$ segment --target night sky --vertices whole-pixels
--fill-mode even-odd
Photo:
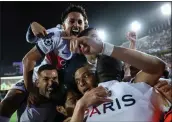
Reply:
[[[1,21],[0,26],[1,32],[0,36],[1,46],[0,48],[1,62],[6,62],[21,61],[23,57],[34,45],[27,43],[25,37],[27,29],[29,25],[32,21],[36,21],[40,23],[47,28],[51,28],[55,26],[59,23],[61,23],[61,14],[70,3],[81,5],[85,8],[87,13],[90,27],[102,28],[106,31],[107,35],[107,39],[106,40],[114,44],[119,45],[126,41],[125,36],[130,24],[134,20],[138,20],[143,24],[142,31],[140,34],[140,36],[147,34],[147,29],[150,25],[154,23],[154,21],[160,18],[159,13],[160,15],[159,7],[165,2],[134,2],[136,1],[130,2],[122,2],[116,1],[112,2],[102,2],[104,1],[98,2],[99,1],[94,2],[92,1],[88,2],[84,1],[78,2],[71,2],[73,1],[67,2],[58,1],[48,2],[21,2],[0,2],[0,17]]]

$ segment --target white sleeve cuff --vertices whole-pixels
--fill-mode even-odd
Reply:
[[[114,45],[106,42],[103,42],[103,48],[101,54],[104,55],[111,56],[112,53],[114,48]]]

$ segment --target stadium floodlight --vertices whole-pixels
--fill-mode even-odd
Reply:
[[[167,16],[171,15],[171,4],[165,4],[161,6],[161,11],[163,15],[167,15]]]
[[[135,22],[132,22],[131,26],[131,30],[135,32],[139,31],[141,27],[140,23],[137,21],[133,21]]]
[[[100,29],[99,31],[98,29],[98,36],[101,38],[99,39],[105,40],[106,36],[104,30]]]

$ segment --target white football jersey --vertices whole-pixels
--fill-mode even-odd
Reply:
[[[119,82],[114,80],[103,83],[100,83],[99,86],[101,86],[105,87],[111,92],[111,96],[109,98],[113,100],[112,102],[107,102],[102,104],[97,107],[90,107],[85,113],[85,118],[86,122],[147,122],[152,120],[153,113],[154,107],[152,103],[151,102],[151,98],[153,91],[152,87],[143,82],[132,84],[133,83]]]
[[[47,54],[51,52],[52,51],[59,56],[64,59],[67,60],[71,59],[72,55],[72,54],[69,49],[69,42],[66,40],[64,40],[61,38],[62,30],[57,27],[53,28],[52,28],[48,30],[47,31],[48,35],[44,38],[39,38],[38,42],[37,43],[37,47],[40,52],[44,54]]]

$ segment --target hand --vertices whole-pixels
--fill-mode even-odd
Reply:
[[[97,40],[93,38],[87,36],[84,36],[80,37],[76,38],[78,37],[62,37],[62,38],[70,41],[70,51],[74,53],[78,53],[89,54],[97,54],[102,52],[103,46],[103,42],[101,40]]]
[[[166,80],[162,80],[164,81],[158,82],[155,86],[155,88],[162,94],[172,103],[172,86],[169,84],[168,83]]]
[[[64,107],[62,106],[56,106],[56,110],[60,113],[66,116],[67,116],[67,113]]]
[[[93,89],[85,93],[83,97],[77,102],[81,103],[79,104],[85,108],[88,108],[90,106],[97,106],[105,102],[111,102],[112,100],[107,98],[108,94],[107,90],[101,86],[98,87]]]
[[[31,24],[31,28],[34,35],[38,37],[43,37],[47,35],[46,29],[41,25],[39,23],[35,22],[34,22]]]
[[[132,31],[130,32],[128,32],[127,35],[127,39],[132,42],[136,42],[136,32]]]

